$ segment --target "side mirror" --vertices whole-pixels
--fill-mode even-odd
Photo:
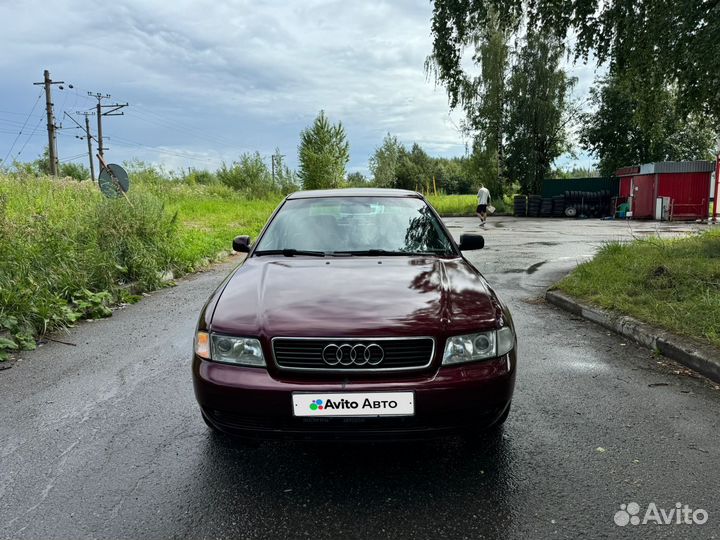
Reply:
[[[462,234],[460,237],[460,241],[459,248],[461,251],[476,250],[482,249],[484,246],[484,238],[482,235],[474,234]]]
[[[238,236],[233,239],[232,246],[234,251],[244,253],[248,253],[250,250],[250,236]]]

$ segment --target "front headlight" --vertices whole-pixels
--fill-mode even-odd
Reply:
[[[203,347],[203,342],[207,342],[206,333],[200,331],[196,337],[196,354],[202,357],[213,361],[231,364],[256,367],[266,367],[266,365],[259,340],[252,338],[235,337],[216,334],[209,334],[209,347]]]
[[[504,327],[496,331],[491,331],[452,337],[448,338],[443,357],[442,365],[451,365],[499,357],[509,352],[514,347],[515,337],[510,327]]]

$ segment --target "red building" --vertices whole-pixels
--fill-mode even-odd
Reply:
[[[708,218],[711,186],[711,175],[716,165],[709,161],[684,161],[682,162],[661,162],[623,168],[615,172],[615,176],[619,177],[619,196],[621,200],[628,199],[633,218],[692,220]],[[660,210],[664,204],[664,210],[661,217]],[[657,200],[663,198],[662,202]]]

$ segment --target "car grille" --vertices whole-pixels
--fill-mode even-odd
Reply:
[[[418,338],[374,338],[366,339],[320,338],[316,339],[284,338],[273,338],[273,351],[276,363],[281,368],[290,370],[311,371],[337,371],[356,372],[417,370],[428,367],[432,361],[434,350],[434,339],[427,337]],[[354,355],[350,354],[354,349]]]

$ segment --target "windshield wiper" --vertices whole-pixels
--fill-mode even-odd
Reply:
[[[331,255],[336,256],[447,256],[447,252],[431,252],[395,251],[380,249],[370,249],[368,250],[342,251],[337,251],[331,252]]]
[[[258,256],[265,255],[282,255],[287,257],[291,257],[297,255],[301,255],[321,257],[325,257],[325,252],[321,251],[302,250],[294,249],[289,249],[285,249],[263,250],[257,251],[253,254]]]

